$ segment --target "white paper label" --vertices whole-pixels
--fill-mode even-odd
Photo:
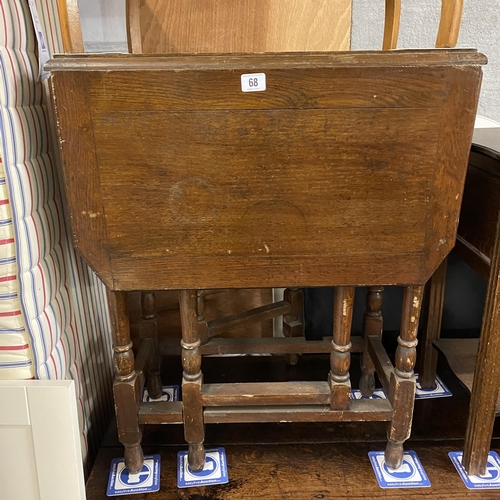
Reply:
[[[47,45],[44,39],[43,32],[39,18],[36,5],[34,0],[29,0],[29,6],[34,27],[37,39],[38,45],[39,74],[39,80],[42,79],[43,80],[49,77],[49,73],[43,69],[45,63],[49,61],[51,56]]]
[[[263,73],[256,73],[254,74],[245,74],[241,75],[241,87],[243,92],[249,92],[266,91],[266,75]]]

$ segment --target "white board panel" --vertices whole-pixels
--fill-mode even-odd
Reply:
[[[31,380],[29,381],[0,381],[0,449],[0,499],[17,500],[85,500],[85,490],[74,381]]]

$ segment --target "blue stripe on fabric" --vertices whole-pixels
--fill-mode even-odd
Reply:
[[[9,257],[7,258],[0,258],[0,265],[4,264],[8,264],[16,262],[16,257]],[[1,300],[1,296],[0,294],[0,298]],[[17,297],[17,294],[16,295]]]
[[[0,328],[0,333],[11,334],[16,334],[21,333],[25,331],[25,327],[19,327],[15,328]]]
[[[27,361],[17,362],[4,362],[0,363],[0,369],[5,368],[10,368],[21,367],[30,366],[32,363],[31,359]]]

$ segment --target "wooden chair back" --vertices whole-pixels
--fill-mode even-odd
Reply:
[[[440,20],[435,48],[451,48],[456,46],[461,23],[463,8],[463,0],[442,0]],[[385,5],[385,22],[384,27],[383,50],[390,50],[396,48],[399,34],[401,11],[401,0],[386,0]]]
[[[350,46],[351,0],[311,0],[307,2],[296,0],[245,0],[244,4],[230,0],[220,0],[214,5],[202,0],[126,0],[127,33],[130,52],[154,54],[160,53],[231,52],[263,52],[348,50]],[[84,47],[77,0],[57,0],[65,51],[69,53],[84,53]],[[442,0],[440,21],[435,47],[447,48],[456,46],[461,23],[463,8],[463,0]],[[398,40],[401,12],[401,0],[386,0],[383,50],[396,49]]]
[[[196,53],[246,53],[350,50],[351,0],[209,0],[127,0],[127,26],[130,52],[151,54]]]
[[[64,48],[65,53],[84,53],[84,46],[79,13],[78,0],[57,0],[58,11]]]

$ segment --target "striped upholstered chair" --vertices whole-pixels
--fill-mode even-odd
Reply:
[[[52,116],[47,83],[38,80],[37,40],[27,1],[23,0],[0,1],[0,380],[47,379],[71,379],[75,381],[83,454],[89,467],[112,415],[110,392],[112,377],[107,304],[101,283],[73,250],[67,225],[64,220],[59,186],[56,174]],[[52,53],[65,51],[69,43],[78,44],[78,32],[66,22],[65,1],[59,7],[57,0],[36,0],[39,19],[46,43]]]

